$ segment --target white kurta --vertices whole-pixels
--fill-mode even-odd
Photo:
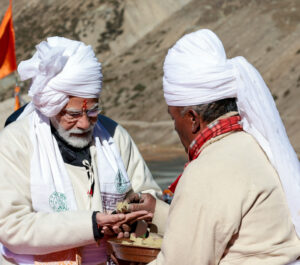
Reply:
[[[84,168],[66,165],[66,168],[74,189],[75,197],[78,207],[78,211],[58,212],[49,213],[39,212],[34,212],[32,207],[30,187],[30,160],[33,152],[33,148],[29,136],[29,120],[28,117],[13,123],[1,131],[0,136],[0,168],[1,172],[0,177],[0,242],[16,254],[24,254],[39,255],[91,244],[95,244],[92,228],[92,222],[91,217],[94,210],[102,211],[102,203],[97,174],[97,170],[94,170],[96,183],[94,196],[91,198],[87,195],[88,179]],[[133,141],[125,129],[106,117],[102,116],[101,121],[104,126],[112,136],[119,150],[127,172],[131,182],[133,191],[137,192],[142,191],[154,194],[161,191],[153,179],[151,174]],[[95,147],[91,146],[92,161],[96,161]]]
[[[187,265],[285,265],[297,259],[300,255],[300,241],[296,234],[278,175],[268,160],[265,154],[252,136],[244,132],[235,132],[216,137],[204,144],[203,150],[199,157],[190,163],[185,169],[177,187],[170,209],[162,249],[156,260],[149,264],[154,265],[172,265],[176,264]]]

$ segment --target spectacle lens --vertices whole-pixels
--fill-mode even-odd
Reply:
[[[97,109],[91,110],[90,110],[86,112],[87,116],[93,118],[98,116],[98,115],[101,111],[98,107]]]
[[[101,109],[99,108],[93,108],[95,109],[80,111],[71,111],[65,110],[65,115],[66,119],[70,122],[74,122],[81,118],[82,117],[84,112],[85,112],[88,118],[96,118],[101,111]]]

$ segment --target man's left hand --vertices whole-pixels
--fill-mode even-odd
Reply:
[[[112,236],[113,233],[117,234],[119,239],[120,238],[125,237],[129,237],[130,233],[129,235],[130,229],[131,231],[130,225],[140,220],[151,221],[153,217],[153,213],[143,210],[139,210],[141,211],[135,211],[130,213],[124,214],[126,218],[114,224],[112,227],[108,226],[103,226],[101,232],[105,234],[105,235]]]

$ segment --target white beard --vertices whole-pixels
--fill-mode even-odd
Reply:
[[[89,145],[92,141],[92,140],[94,125],[91,125],[88,129],[84,130],[83,130],[76,128],[68,130],[65,130],[59,123],[55,117],[51,117],[53,118],[50,118],[52,124],[57,131],[60,137],[73,147],[78,148],[83,148]],[[72,134],[84,134],[86,133],[88,134],[84,137],[80,137],[70,135]]]

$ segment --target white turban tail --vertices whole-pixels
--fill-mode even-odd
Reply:
[[[263,79],[257,70],[243,57],[236,57],[232,59],[227,59],[222,43],[216,35],[210,30],[204,29],[183,36],[169,51],[164,62],[164,71],[163,84],[164,94],[167,104],[171,106],[189,106],[209,103],[227,98],[237,98],[237,104],[243,129],[255,138],[267,155],[270,161],[276,170],[280,178],[287,200],[294,226],[299,237],[300,237],[300,165],[296,154],[289,141],[284,127],[271,94]]]
[[[85,98],[98,98],[101,91],[102,79],[101,66],[93,51],[91,46],[87,46],[81,42],[68,39],[61,37],[51,37],[36,46],[37,51],[31,59],[21,62],[18,67],[18,70],[21,80],[33,79],[29,91],[29,96],[32,97],[32,101],[22,116],[25,116],[35,108],[47,117],[52,117],[59,113],[64,106],[68,103],[69,96],[73,96]]]

